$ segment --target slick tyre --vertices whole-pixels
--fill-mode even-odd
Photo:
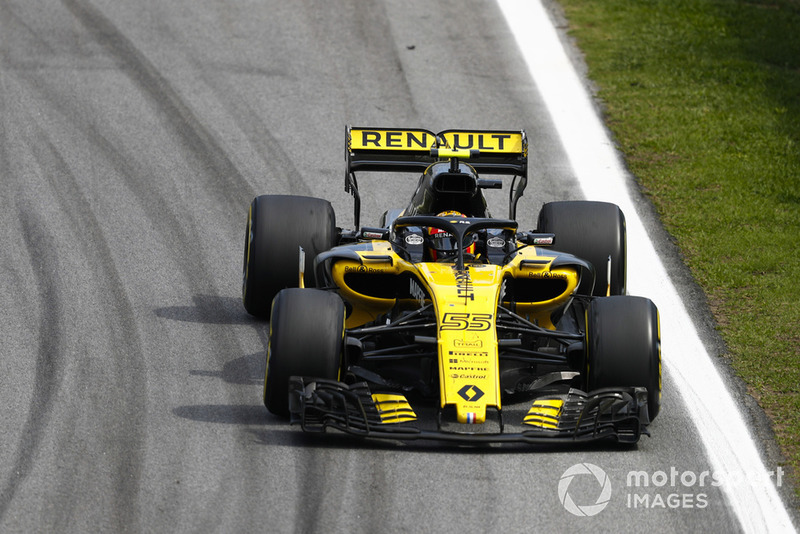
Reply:
[[[655,304],[647,298],[628,296],[613,296],[594,299],[586,310],[586,356],[585,385],[587,391],[612,387],[646,387],[648,392],[648,413],[652,421],[660,411],[661,393],[661,364],[659,315]]]
[[[544,204],[539,214],[538,231],[555,234],[554,250],[568,253],[590,262],[595,267],[595,282],[592,288],[591,276],[583,276],[577,294],[598,296],[615,295],[624,295],[626,291],[626,228],[624,215],[617,205],[609,203],[589,201],[563,201]],[[609,257],[611,257],[610,292],[609,287]]]
[[[266,367],[264,391],[264,404],[271,413],[283,417],[289,416],[288,382],[291,375],[335,380],[339,378],[344,342],[344,330],[345,310],[343,302],[336,293],[315,289],[289,288],[280,291],[273,301],[272,313],[266,360]]]
[[[314,287],[313,259],[320,253],[329,249],[335,245],[336,237],[335,213],[328,200],[298,196],[262,195],[252,201],[248,214],[244,248],[242,297],[245,309],[253,316],[268,318],[273,297],[283,288],[299,286],[299,246],[305,250],[305,281],[307,286]]]

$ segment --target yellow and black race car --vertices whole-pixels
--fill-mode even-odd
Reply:
[[[661,392],[659,313],[650,299],[626,295],[626,235],[624,215],[615,204],[581,201],[544,203],[535,232],[520,231],[514,214],[527,183],[527,139],[524,131],[428,130],[346,127],[346,188],[355,198],[355,231],[337,229],[333,208],[327,200],[295,196],[265,195],[254,198],[248,214],[244,255],[243,302],[248,313],[270,319],[263,402],[272,413],[287,417],[311,433],[332,428],[356,435],[402,440],[429,439],[469,442],[574,442],[607,438],[636,443],[659,411]],[[357,172],[369,171],[419,174],[417,187],[405,209],[388,210],[377,227],[361,227]],[[508,220],[490,217],[483,189],[503,187],[503,180],[486,176],[511,176]]]

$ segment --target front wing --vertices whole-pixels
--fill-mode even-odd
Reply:
[[[335,381],[292,376],[289,385],[289,406],[291,424],[300,424],[304,432],[324,432],[328,427],[363,437],[399,440],[434,440],[472,443],[521,442],[534,444],[557,443],[574,443],[610,439],[623,443],[636,443],[642,434],[648,435],[647,388],[619,388],[599,390],[589,393],[572,388],[566,393],[545,395],[526,400],[523,410],[506,408],[499,412],[494,425],[466,425],[449,423],[444,410],[411,405],[403,394],[372,392],[367,382],[348,384]]]

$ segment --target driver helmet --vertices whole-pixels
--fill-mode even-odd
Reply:
[[[428,230],[430,258],[434,261],[446,261],[454,259],[457,255],[458,245],[455,237],[451,233],[439,228],[429,226]],[[436,214],[440,217],[459,217],[466,218],[466,214],[453,210],[449,210]],[[475,243],[471,238],[469,244],[464,247],[465,254],[474,254],[475,250]]]

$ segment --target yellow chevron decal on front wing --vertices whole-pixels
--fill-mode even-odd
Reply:
[[[396,394],[373,394],[372,397],[376,407],[382,423],[397,423],[408,422],[417,420],[417,416],[404,396]]]
[[[557,429],[558,425],[558,420],[564,401],[561,399],[539,399],[534,402],[524,419],[523,424],[549,429]]]

